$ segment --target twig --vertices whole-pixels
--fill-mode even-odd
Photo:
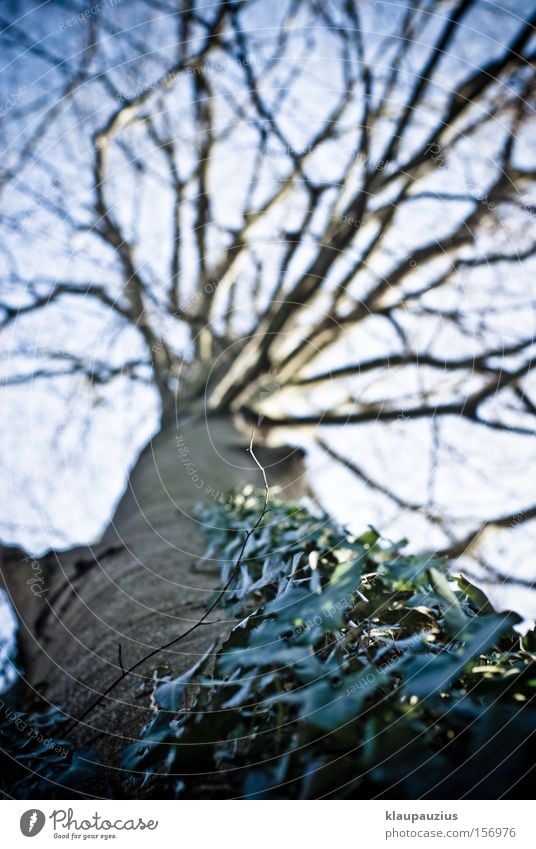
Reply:
[[[253,442],[255,433],[253,429],[248,450],[263,476],[265,495],[262,509],[254,525],[247,531],[237,560],[228,579],[214,600],[196,623],[180,635],[150,651],[128,668],[123,668],[121,654],[121,645],[119,645],[119,658],[121,673],[83,712],[78,718],[74,718],[70,725],[65,729],[64,734],[68,734],[90,714],[127,676],[156,655],[183,640],[204,624],[206,619],[219,604],[232,583],[240,567],[248,541],[260,525],[267,511],[269,496],[269,487],[265,471],[255,455],[253,449]]]

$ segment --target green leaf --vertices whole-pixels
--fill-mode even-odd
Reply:
[[[198,662],[192,667],[184,673],[171,681],[161,682],[157,682],[153,695],[154,701],[161,709],[175,713],[184,707],[186,692],[194,677],[199,674],[206,662],[214,654],[214,646],[211,646]]]
[[[385,674],[372,665],[345,678],[344,682],[334,681],[328,677],[276,698],[274,700],[298,706],[298,715],[301,722],[308,724],[327,732],[337,731],[346,724],[358,718],[364,702],[386,679]]]
[[[458,637],[465,627],[468,621],[468,617],[461,607],[460,603],[455,594],[452,590],[445,575],[433,567],[428,570],[431,583],[437,594],[447,605],[444,611],[444,621],[451,636],[455,638]]]

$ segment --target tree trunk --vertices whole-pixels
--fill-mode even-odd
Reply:
[[[247,450],[248,439],[238,431],[228,417],[213,417],[208,422],[192,419],[186,424],[165,427],[142,452],[130,476],[129,482],[111,523],[98,544],[61,553],[53,552],[36,561],[25,561],[21,552],[3,552],[2,577],[21,621],[20,634],[25,674],[33,696],[60,706],[72,717],[80,717],[88,705],[120,674],[119,646],[125,668],[186,630],[202,616],[212,592],[219,586],[219,563],[201,561],[207,542],[194,508],[201,502],[209,503],[248,483],[263,487],[262,474]],[[213,623],[201,626],[191,636],[146,662],[117,686],[71,735],[79,742],[90,743],[107,764],[117,764],[117,751],[136,737],[150,714],[150,696],[154,674],[176,674],[191,666],[217,637],[227,632],[231,625],[223,609],[216,610],[208,618]],[[254,452],[266,470],[270,485],[279,484],[284,497],[297,497],[306,491],[301,451],[255,445]],[[97,480],[93,497],[99,498]]]

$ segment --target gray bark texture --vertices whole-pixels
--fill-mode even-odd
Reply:
[[[167,426],[145,447],[131,473],[126,490],[102,539],[93,546],[52,553],[31,562],[23,552],[3,548],[1,574],[20,621],[21,660],[27,685],[26,701],[58,705],[72,717],[77,718],[121,672],[119,645],[124,668],[186,630],[201,617],[213,592],[220,587],[219,562],[202,559],[208,544],[195,508],[248,483],[263,487],[262,473],[247,450],[249,441],[245,433],[240,433],[228,417],[214,417],[208,421],[193,418],[186,424]],[[71,739],[91,746],[110,769],[118,766],[118,750],[138,738],[139,730],[151,715],[151,695],[154,675],[179,674],[197,661],[215,640],[225,635],[234,624],[220,607],[189,637],[152,658],[127,677],[72,731]],[[288,447],[271,448],[255,443],[255,454],[265,469],[270,485],[278,484],[284,497],[294,498],[306,492],[302,451]],[[41,584],[29,582],[41,570]],[[93,495],[98,499],[98,481]]]

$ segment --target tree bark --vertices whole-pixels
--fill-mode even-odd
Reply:
[[[219,586],[219,563],[203,561],[207,541],[195,507],[225,497],[231,489],[248,483],[263,487],[262,474],[247,450],[249,439],[237,430],[229,417],[213,417],[206,421],[192,418],[185,424],[167,426],[145,447],[131,473],[126,490],[100,543],[63,552],[52,552],[36,561],[26,560],[21,552],[4,549],[2,577],[20,620],[20,638],[29,702],[37,700],[60,706],[69,716],[78,717],[121,672],[119,646],[125,669],[152,650],[184,632],[201,617],[214,590]],[[75,729],[70,737],[95,749],[106,765],[116,767],[118,750],[138,737],[138,731],[151,714],[150,699],[154,675],[177,674],[191,666],[233,624],[221,607],[209,615],[209,620],[183,641],[149,660],[122,681]],[[302,451],[294,448],[271,448],[255,443],[254,452],[266,470],[269,484],[281,486],[283,497],[295,498],[306,492]],[[37,575],[42,583],[28,582]],[[98,498],[98,484],[96,480],[94,497]]]

